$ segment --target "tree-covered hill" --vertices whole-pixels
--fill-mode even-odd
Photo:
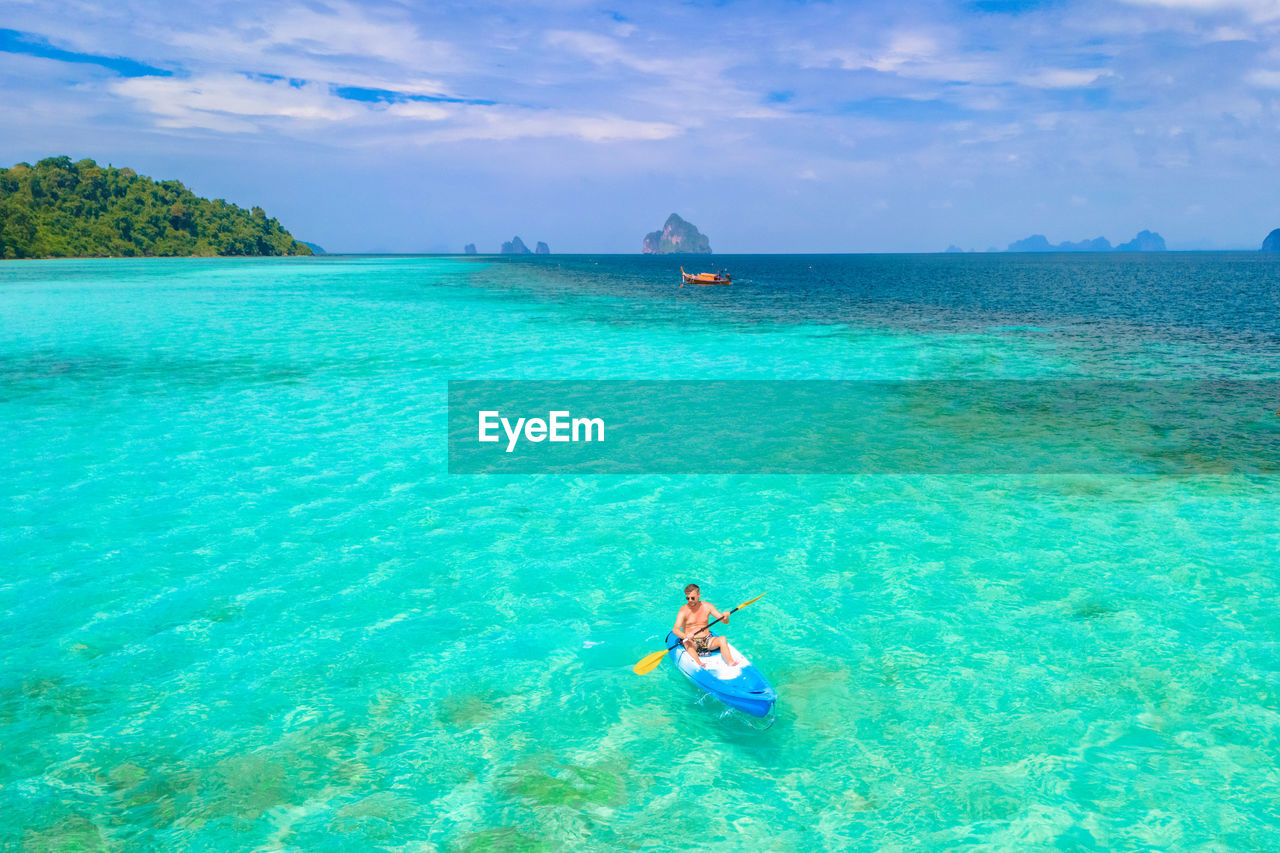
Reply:
[[[73,163],[68,156],[46,158],[32,166],[24,162],[0,171],[0,258],[182,256],[210,256],[311,255],[311,251],[257,206],[248,211],[225,201],[199,198],[178,181],[155,181],[126,168],[102,167],[89,158]]]

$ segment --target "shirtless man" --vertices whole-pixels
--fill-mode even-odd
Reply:
[[[720,618],[723,623],[728,624],[729,614],[720,612],[709,603],[700,600],[700,588],[695,584],[689,584],[685,589],[686,603],[678,612],[673,630],[675,634],[683,640],[683,646],[699,666],[705,668],[699,655],[712,650],[719,650],[729,666],[736,666],[730,645],[725,638],[710,635],[708,625],[710,618]]]

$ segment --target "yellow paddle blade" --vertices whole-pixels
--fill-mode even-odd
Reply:
[[[656,668],[668,651],[667,648],[650,654],[634,665],[633,670],[636,674],[641,675],[647,674]]]
[[[739,605],[736,609],[741,609],[758,600],[766,593],[762,593],[762,594],[744,603]]]

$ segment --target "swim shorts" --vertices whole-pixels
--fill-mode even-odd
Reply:
[[[705,654],[709,651],[708,647],[712,637],[711,635],[704,633],[691,638],[695,649],[696,653],[700,655]]]

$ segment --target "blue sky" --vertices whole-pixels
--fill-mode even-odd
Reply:
[[[404,3],[325,0],[279,2],[0,1],[0,164],[62,154],[125,165],[158,178],[179,178],[201,194],[266,208],[298,236],[337,251],[458,251],[469,241],[490,252],[515,234],[559,252],[638,252],[642,237],[676,210],[708,234],[716,252],[938,251],[950,244],[982,250],[1041,232],[1054,242],[1104,236],[1118,244],[1144,228],[1160,232],[1172,248],[1251,248],[1280,223],[1280,0],[1131,0],[1127,2],[685,2]]]

